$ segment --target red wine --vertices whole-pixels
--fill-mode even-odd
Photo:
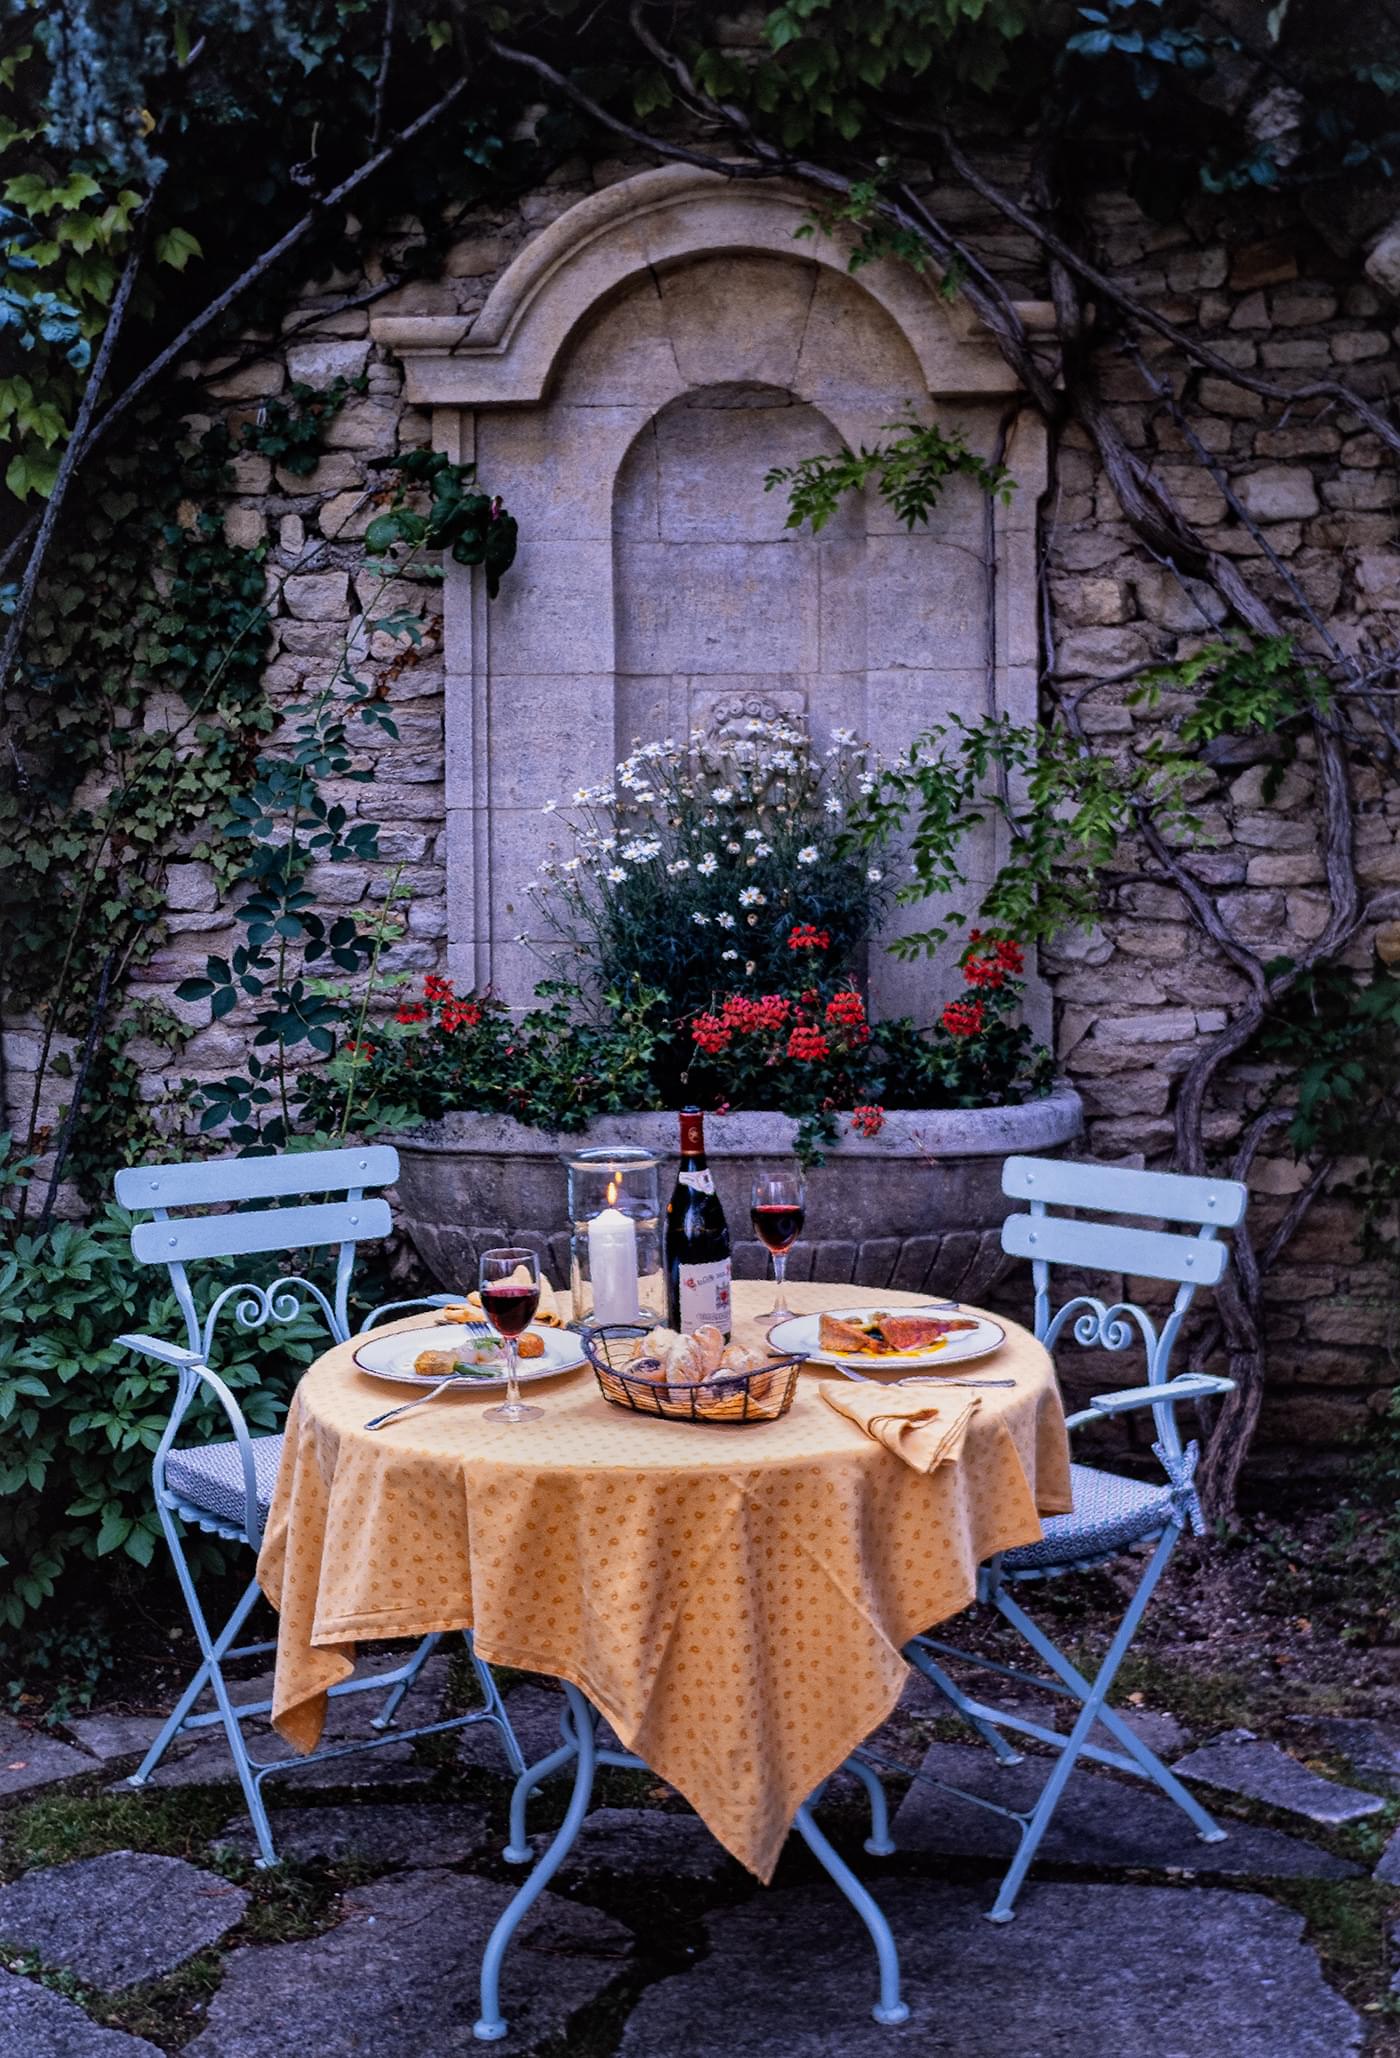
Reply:
[[[751,1208],[751,1219],[755,1232],[770,1252],[777,1254],[787,1252],[802,1232],[806,1210],[800,1205],[765,1203]]]
[[[686,1334],[707,1323],[720,1329],[727,1340],[731,1330],[732,1265],[730,1233],[705,1155],[702,1114],[692,1107],[680,1114],[681,1161],[676,1185],[666,1211],[665,1234],[668,1326]]]
[[[481,1285],[480,1292],[484,1312],[495,1329],[504,1337],[517,1337],[526,1329],[537,1311],[540,1296],[538,1285],[527,1286],[507,1281]]]

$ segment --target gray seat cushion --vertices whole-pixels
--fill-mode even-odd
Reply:
[[[1130,1544],[1160,1532],[1172,1515],[1171,1489],[1166,1485],[1151,1485],[1078,1464],[1071,1466],[1073,1512],[1044,1519],[1042,1540],[1002,1554],[1002,1569],[1011,1572],[1045,1569],[1110,1555]]]
[[[242,1464],[237,1445],[232,1440],[171,1452],[166,1460],[166,1488],[177,1498],[242,1531],[245,1523],[245,1494]],[[265,1518],[275,1487],[284,1440],[281,1434],[251,1438],[259,1512]]]

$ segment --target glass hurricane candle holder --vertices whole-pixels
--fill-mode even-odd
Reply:
[[[584,1149],[566,1156],[571,1250],[571,1292],[573,1321],[595,1326],[662,1320],[664,1288],[661,1247],[658,1157],[639,1146],[619,1145]]]

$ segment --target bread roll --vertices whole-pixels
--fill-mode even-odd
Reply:
[[[455,1352],[443,1350],[425,1350],[418,1353],[413,1362],[413,1372],[426,1377],[443,1378],[453,1375],[459,1370],[460,1361]]]
[[[700,1362],[700,1376],[705,1379],[716,1370],[725,1355],[725,1343],[723,1334],[715,1325],[707,1324],[696,1328],[691,1339],[699,1352]]]

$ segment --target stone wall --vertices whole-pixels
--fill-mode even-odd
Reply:
[[[640,168],[571,163],[518,205],[474,217],[437,280],[396,289],[369,310],[324,311],[376,278],[309,281],[286,313],[283,338],[250,336],[236,358],[203,367],[209,410],[236,426],[291,382],[364,374],[368,386],[335,417],[317,471],[299,479],[252,455],[238,459],[225,522],[241,544],[266,540],[275,647],[266,679],[274,699],[288,702],[325,683],[370,596],[358,569],[368,460],[434,437],[430,412],[404,399],[404,341],[419,323],[453,321],[466,353],[494,282],[569,209]],[[573,705],[560,720],[549,692],[559,653],[545,661],[521,725],[533,781],[552,790],[580,756],[606,755],[645,697],[694,711],[698,668],[649,606],[640,508],[671,466],[673,535],[749,553],[731,597],[764,590],[754,556],[770,544],[771,504],[739,533],[704,537],[707,507],[686,499],[698,444],[711,486],[729,476],[736,438],[758,437],[762,464],[789,459],[816,421],[793,378],[736,369],[719,327],[710,362],[622,427],[581,419],[579,462],[586,468],[606,441],[619,486],[607,512],[607,571],[629,597],[621,646],[603,655],[609,696],[595,736]],[[1394,312],[1299,219],[1204,211],[1164,228],[1113,194],[1096,203],[1108,267],[1172,319],[1197,330],[1234,364],[1294,375],[1337,369],[1368,395],[1394,384]],[[1342,648],[1365,655],[1393,635],[1400,606],[1395,477],[1373,438],[1337,406],[1302,403],[1287,411],[1207,376],[1182,396],[1193,437],[1264,531],[1278,586],[1295,581]],[[1174,893],[1129,886],[1099,930],[1044,959],[1059,1060],[1088,1101],[1087,1151],[1106,1160],[1159,1163],[1170,1144],[1172,1083],[1239,994],[1239,977],[1199,940]],[[328,902],[372,900],[396,866],[411,890],[407,936],[388,956],[392,969],[471,971],[496,920],[469,867],[481,833],[461,717],[444,722],[474,665],[433,632],[408,661],[389,643],[365,656],[384,670],[400,739],[366,742],[372,784],[347,783],[336,798],[383,824],[379,867],[334,867],[313,882]],[[1136,544],[1083,436],[1070,432],[1040,516],[1053,648],[1040,654],[1068,684],[1111,680],[1208,634],[1219,612],[1209,594],[1189,592]],[[1379,1410],[1392,1377],[1384,1277],[1360,1261],[1355,1210],[1333,1198],[1316,1206],[1271,1292],[1271,1392],[1262,1435],[1265,1466],[1299,1443],[1324,1451]],[[1253,941],[1280,954],[1318,933],[1326,916],[1313,768],[1305,749],[1265,806],[1263,765],[1240,763],[1212,820],[1207,874]],[[949,692],[918,653],[892,646],[888,665],[824,663],[818,600],[788,609],[782,579],[764,602],[746,674],[779,674],[774,690],[824,720],[850,693],[884,737],[879,692],[901,695],[907,716],[944,713]],[[196,1030],[180,1059],[148,1050],[152,1096],[176,1095],[182,1075],[224,1073],[242,1059],[239,1036],[170,997],[172,986],[230,943],[231,918],[205,865],[172,863],[166,939],[136,989],[162,998]],[[1128,358],[1111,358],[1104,376],[1125,431],[1220,550],[1257,560],[1259,547]],[[564,448],[557,409],[542,439],[523,413],[483,431],[484,481],[521,513],[525,552],[555,497]],[[1366,769],[1358,773],[1360,874],[1367,888],[1400,887],[1400,792]],[[978,217],[963,195],[938,195],[945,212],[1033,297],[1043,291],[1029,243]],[[925,640],[944,649],[941,668],[978,674],[987,652],[947,656],[985,615],[985,588],[959,592],[955,580],[943,630],[936,612]],[[1131,752],[1145,732],[1124,680],[1085,702],[1086,723],[1107,746]],[[17,1016],[6,1035],[10,1099],[27,1107],[38,1025]],[[1259,1216],[1272,1220],[1303,1175],[1286,1157],[1262,1161],[1256,1180]],[[896,583],[874,589],[862,567],[862,600],[884,609],[897,643],[917,602]],[[1212,1142],[1228,1145],[1254,1081],[1244,1079],[1235,1105],[1213,1116]],[[481,911],[471,936],[452,939],[452,894]],[[511,636],[509,586],[497,629],[476,615],[473,636]],[[833,348],[839,354],[844,316],[833,285]],[[718,390],[727,407],[687,399],[692,387]],[[727,260],[715,259],[711,312]]]

